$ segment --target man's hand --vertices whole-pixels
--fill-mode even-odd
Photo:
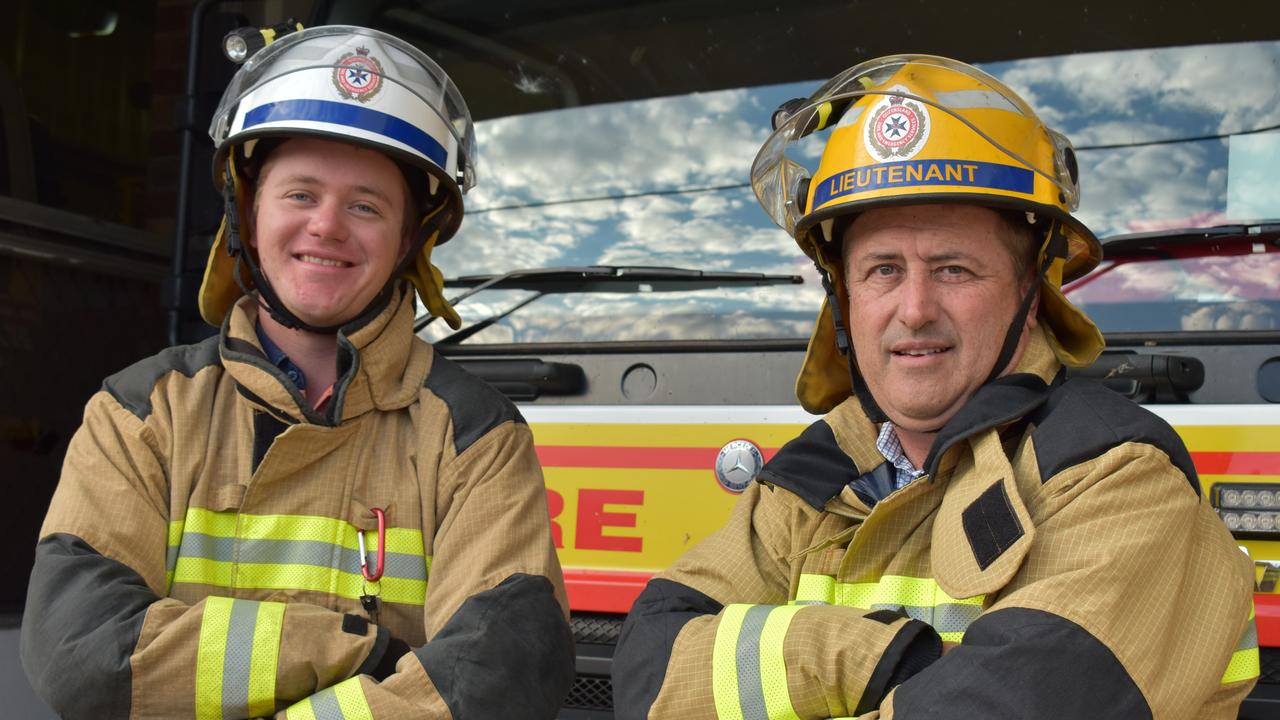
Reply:
[[[956,647],[961,643],[944,641],[943,644],[943,649],[942,651],[944,656],[951,650]]]

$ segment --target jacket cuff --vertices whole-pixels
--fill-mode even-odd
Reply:
[[[878,708],[890,691],[895,687],[929,666],[942,657],[943,644],[940,636],[931,626],[918,620],[906,619],[897,633],[886,648],[869,679],[854,715],[862,715]],[[875,611],[865,617],[890,624],[899,620],[903,616],[887,611]],[[876,617],[880,612],[890,617]]]
[[[390,633],[384,627],[374,626],[376,631],[376,638],[368,656],[352,675],[368,674],[380,680],[376,674],[385,656],[389,654],[388,649],[392,639]],[[343,630],[348,633],[362,635],[368,630],[357,632],[356,626],[362,622],[367,625],[367,621],[355,615],[348,614],[343,617]]]

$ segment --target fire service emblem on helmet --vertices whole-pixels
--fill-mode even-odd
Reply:
[[[333,82],[340,95],[345,98],[362,102],[368,102],[381,88],[383,69],[379,61],[370,55],[367,48],[360,47],[354,52],[343,55],[334,69]]]
[[[742,493],[759,473],[764,464],[763,456],[759,448],[749,440],[737,439],[729,442],[722,447],[715,462],[715,474],[722,487],[733,493]]]
[[[866,126],[865,139],[868,152],[883,161],[910,159],[926,144],[930,128],[929,114],[923,104],[897,96],[888,96],[879,102],[873,110]]]

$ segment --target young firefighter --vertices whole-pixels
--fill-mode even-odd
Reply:
[[[201,313],[221,334],[197,345],[171,348],[106,380],[88,405],[39,539],[22,633],[22,660],[36,690],[63,716],[72,718],[553,718],[571,680],[573,655],[561,574],[551,541],[543,484],[529,429],[511,403],[414,337],[415,288],[431,311],[458,325],[429,254],[455,232],[463,216],[462,194],[472,183],[476,149],[469,112],[447,75],[421,51],[391,36],[364,28],[332,26],[303,30],[271,44],[237,71],[214,117],[215,174],[226,198],[226,218],[212,248],[200,297]]]
[[[763,206],[817,264],[829,289],[796,388],[805,409],[825,415],[774,456],[740,500],[728,524],[650,582],[631,612],[615,657],[615,702],[619,718],[832,718],[960,719],[1231,718],[1259,675],[1250,565],[1203,497],[1191,458],[1173,430],[1156,416],[1098,384],[1065,378],[1063,367],[1089,365],[1105,345],[1097,327],[1061,293],[1062,282],[1081,276],[1100,262],[1101,244],[1071,213],[1079,199],[1076,161],[1068,139],[1046,128],[1022,99],[993,78],[963,63],[929,56],[892,56],[857,65],[826,84],[813,97],[784,104],[753,167],[752,184]],[[787,154],[807,157],[803,137],[833,126],[814,177]]]

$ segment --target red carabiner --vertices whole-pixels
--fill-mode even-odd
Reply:
[[[362,575],[367,582],[375,582],[381,579],[385,568],[386,543],[385,530],[385,513],[383,509],[373,507],[372,511],[377,519],[378,544],[377,549],[377,561],[374,569],[371,573],[368,567],[367,553],[364,546],[363,531],[358,531],[358,537],[360,549],[360,563]]]

